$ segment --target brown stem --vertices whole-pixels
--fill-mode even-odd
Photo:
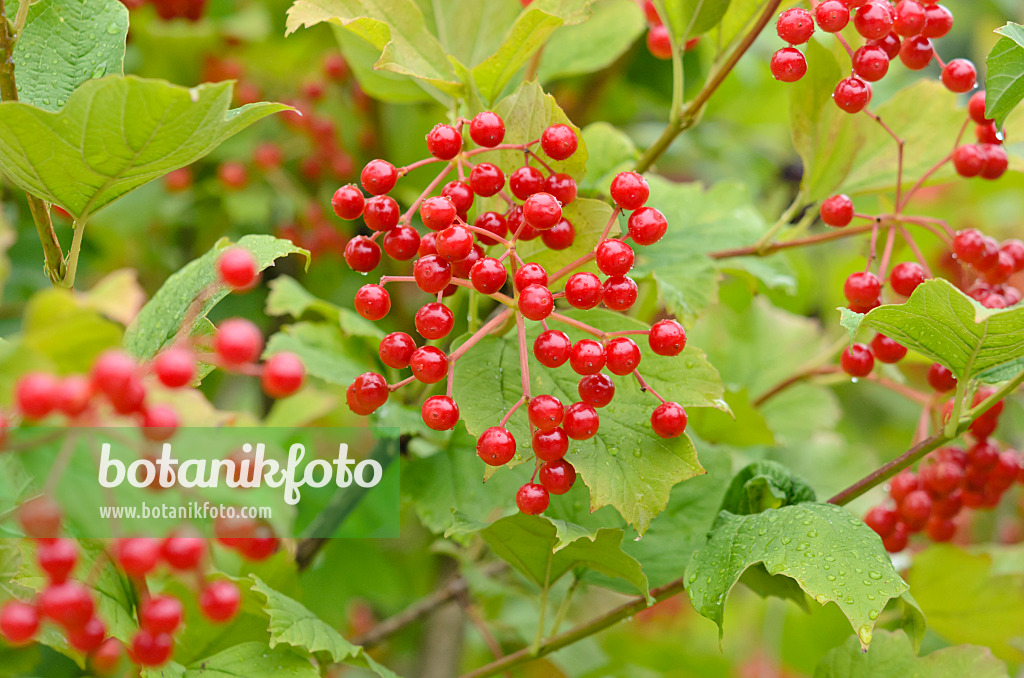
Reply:
[[[760,247],[756,245],[707,253],[708,257],[714,259],[722,259],[745,256],[765,256],[780,250],[825,242],[859,235],[871,231],[876,224],[866,224],[859,226],[846,228],[816,235],[782,242],[776,242]]]
[[[666,128],[661,135],[647,151],[642,155],[635,168],[637,172],[643,172],[650,168],[669,147],[679,134],[693,126],[699,119],[704,107],[708,101],[770,21],[771,21],[782,0],[770,0],[753,26],[720,67],[710,75],[709,79],[695,97]]]
[[[29,208],[43,248],[46,274],[55,286],[64,280],[66,269],[63,252],[53,227],[48,207],[42,199],[26,192]],[[5,102],[18,101],[18,96],[15,75],[15,66],[12,56],[15,37],[11,35],[4,2],[0,0],[0,54],[2,58],[0,65],[0,99]]]

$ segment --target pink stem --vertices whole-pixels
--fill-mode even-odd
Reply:
[[[495,329],[505,323],[512,312],[512,309],[506,308],[489,321],[479,328],[474,334],[449,355],[449,362],[453,363],[466,353],[484,337],[490,333]]]
[[[887,279],[888,273],[888,268],[895,240],[895,236],[896,232],[895,225],[888,226],[888,232],[885,246],[880,263],[880,278],[883,282]]]
[[[934,277],[927,263],[925,258],[921,252],[915,241],[908,231],[901,225],[899,228],[901,235],[905,241],[914,253],[918,261],[921,265],[927,277],[929,278]]]
[[[608,335],[604,332],[594,327],[559,313],[553,312],[548,316],[552,319],[571,326],[604,340]]]
[[[644,379],[637,369],[633,373],[640,386],[642,391],[649,392],[657,398],[661,403],[665,403],[667,401],[657,393]]]
[[[519,408],[523,404],[527,401],[527,396],[523,395],[508,411],[501,420],[499,424],[500,427],[504,428],[511,417]]]
[[[412,216],[416,211],[421,203],[437,186],[447,175],[452,169],[450,162],[428,185],[416,200],[412,204],[406,212],[400,218],[399,223],[403,223],[407,224],[411,222]]]
[[[440,158],[428,157],[410,164],[397,170],[399,176],[403,176],[409,172],[420,167],[437,162],[441,162]]]
[[[415,381],[415,376],[410,376],[402,380],[393,384],[388,385],[389,391],[393,392],[406,385],[414,381]]]

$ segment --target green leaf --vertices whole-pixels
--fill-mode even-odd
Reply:
[[[320,673],[307,658],[287,648],[268,649],[266,644],[259,642],[248,642],[240,644],[211,656],[192,663],[184,670],[183,678],[257,678],[320,678]],[[161,670],[152,670],[149,676],[160,676]]]
[[[670,27],[678,42],[683,42],[692,37],[708,31],[721,21],[729,7],[730,0],[665,0],[665,5],[668,15]]]
[[[776,441],[762,413],[751,404],[748,392],[744,389],[739,391],[727,391],[724,396],[729,411],[713,409],[700,409],[689,413],[688,424],[691,431],[710,443],[731,445],[739,447],[757,445],[771,445]]]
[[[412,0],[297,0],[287,11],[287,34],[292,33],[302,27],[310,27],[323,22],[329,22],[342,27],[371,45],[381,55],[373,68],[412,77],[450,96],[459,96],[463,89],[454,72],[443,47],[427,29],[422,11]]]
[[[997,369],[1024,357],[1024,307],[1005,309],[988,309],[982,306],[944,279],[932,279],[921,284],[904,304],[882,306],[872,310],[862,318],[861,326],[871,327],[930,359],[942,363],[960,379],[968,379],[982,374],[1002,376]]]
[[[189,308],[205,289],[211,288],[211,293],[205,296],[193,326],[193,332],[207,322],[205,317],[215,305],[229,294],[230,290],[219,283],[216,265],[221,252],[228,247],[235,246],[247,249],[254,255],[261,271],[272,265],[276,259],[295,253],[305,255],[309,262],[309,253],[287,240],[265,235],[247,235],[234,244],[223,238],[201,257],[191,262],[169,277],[153,297],[144,307],[125,333],[124,348],[138,358],[150,358],[168,345],[174,338],[187,316]]]
[[[771,287],[788,286],[793,282],[784,258],[736,257],[717,262],[706,256],[709,252],[752,245],[768,228],[752,203],[747,189],[738,182],[722,182],[707,189],[698,182],[678,184],[654,175],[649,175],[650,197],[647,204],[661,210],[668,220],[668,229],[665,236],[654,247],[636,247],[636,265],[631,275],[638,278],[650,274],[658,285],[659,296],[671,312],[691,322],[717,298],[719,269],[737,269],[747,271]]]
[[[630,48],[647,26],[639,5],[631,0],[605,0],[592,4],[592,16],[584,23],[576,26],[564,26],[557,29],[544,49],[538,78],[544,82],[560,78],[595,72],[606,68]],[[601,157],[598,153],[592,150],[594,157]],[[594,49],[594,45],[600,45],[601,49]]]
[[[918,657],[910,640],[903,632],[890,632],[878,631],[869,651],[863,652],[856,639],[851,637],[844,645],[835,648],[824,656],[814,672],[814,678],[962,678],[966,676],[973,678],[1008,678],[1006,664],[993,657],[989,648],[967,645],[961,645],[939,649],[924,657]]]
[[[128,23],[128,9],[116,0],[38,0],[29,7],[25,26],[15,46],[12,57],[15,65],[19,101],[50,111],[60,109],[78,86],[87,80],[104,76],[122,74]]]
[[[614,176],[623,171],[632,169],[639,156],[639,152],[631,138],[614,126],[605,122],[595,122],[585,127],[581,133],[590,154],[586,176],[578,187],[582,190],[603,192],[607,194]]]
[[[257,103],[230,110],[232,87],[230,82],[203,85],[190,89],[159,80],[149,80],[131,76],[112,76],[88,81],[76,89],[60,112],[48,112],[21,102],[0,103],[0,165],[13,182],[26,191],[62,207],[81,221],[130,191],[169,172],[203,157],[226,139],[264,117],[287,108],[283,104]]]
[[[863,132],[857,117],[847,114],[837,107],[831,95],[836,83],[843,77],[839,62],[833,52],[812,38],[806,49],[808,71],[804,77],[789,86],[791,129],[794,146],[803,161],[803,173],[800,188],[806,200],[817,201],[830,195],[839,187],[850,171],[862,142]]]
[[[336,305],[313,295],[294,279],[286,275],[281,275],[268,282],[269,291],[264,309],[269,316],[289,316],[298,319],[309,313],[314,313],[327,320],[338,319],[342,332],[347,335],[379,339],[385,336],[382,330],[353,311]]]
[[[495,107],[495,112],[502,117],[506,127],[504,143],[519,144],[539,140],[545,128],[555,124],[567,124],[579,134],[579,130],[568,118],[551,95],[545,93],[536,81],[522,83],[515,92],[502,99]],[[566,160],[556,161],[544,158],[554,172],[569,174],[579,182],[586,170],[588,152],[585,144],[581,138],[576,152]],[[488,154],[489,161],[499,166],[507,176],[523,164],[523,154],[519,151],[509,150]],[[534,149],[543,156],[538,144]]]
[[[60,373],[87,373],[100,353],[120,345],[122,332],[118,325],[102,317],[98,312],[87,307],[69,291],[52,289],[40,292],[33,296],[27,304],[24,317],[22,342],[37,352],[49,358]]]
[[[948,91],[939,80],[921,79],[902,89],[872,111],[879,117],[905,142],[903,158],[903,179],[906,188],[949,155],[964,123],[964,110],[956,105],[956,95]],[[866,116],[846,116],[855,118],[862,129],[861,142],[852,168],[843,186],[844,192],[852,194],[894,190],[898,175],[898,146],[892,136],[878,124]],[[929,182],[943,181],[956,176],[950,162],[930,176]],[[920,116],[920,110],[928,110],[930,115]]]
[[[716,622],[722,632],[726,597],[744,571],[762,562],[768,574],[789,576],[810,596],[820,604],[835,603],[849,620],[864,649],[870,644],[875,621],[888,600],[898,597],[909,588],[896,572],[876,533],[844,509],[830,504],[802,503],[745,516],[722,512],[709,534],[707,544],[693,555],[687,568],[687,591],[695,608],[702,615]]]
[[[1010,22],[995,31],[1000,37],[986,59],[987,71],[985,83],[986,115],[1002,128],[1008,116],[1024,99],[1024,26]]]
[[[591,492],[591,509],[611,504],[642,535],[653,517],[666,506],[672,486],[702,472],[689,438],[660,439],[650,430],[649,419],[656,402],[650,394],[642,392],[634,377],[613,377],[617,391],[613,404],[599,410],[601,426],[597,435],[589,440],[571,442],[567,457]],[[470,433],[477,435],[496,424],[522,394],[517,343],[514,332],[504,338],[486,337],[455,364],[455,396],[462,406],[462,417]],[[668,358],[654,355],[644,341],[639,343],[642,355],[639,371],[659,395],[687,407],[723,407],[722,387],[717,374],[698,349],[688,346],[680,356]],[[554,370],[541,367],[529,349],[541,328],[531,322],[527,334],[532,393],[551,393],[567,404],[578,400],[578,377],[567,364]],[[606,331],[644,328],[644,324],[616,313],[597,309],[587,312],[571,311],[565,315]],[[528,460],[529,433],[524,411],[515,412],[508,426],[519,443],[519,453],[513,464]],[[549,318],[548,326],[565,331],[574,341],[588,335],[573,327]]]
[[[497,521],[482,531],[481,535],[493,551],[539,587],[547,588],[573,568],[586,567],[608,576],[620,578],[630,583],[643,595],[648,595],[647,579],[637,561],[623,552],[621,547],[624,533],[621,529],[600,529],[594,538],[582,536],[559,548],[555,525],[547,518],[520,513]]]
[[[972,554],[951,545],[932,545],[915,556],[908,578],[913,588],[915,598],[926,615],[931,630],[953,643],[970,643],[988,646],[998,658],[1020,663],[1024,658],[1024,572],[1000,572],[991,554]]]
[[[384,678],[396,678],[396,674],[378,664],[365,654],[362,647],[349,642],[336,630],[318,617],[300,603],[270,587],[257,576],[252,575],[254,591],[266,599],[265,611],[269,618],[270,648],[276,648],[282,644],[298,648],[314,656],[326,655],[332,664],[341,662],[371,668],[375,674]]]
[[[563,22],[560,18],[527,6],[511,27],[500,44],[497,51],[472,69],[472,76],[484,101],[490,103],[495,99],[510,80]]]
[[[790,471],[780,464],[770,461],[760,461],[746,466],[734,477],[724,497],[720,510],[740,515],[759,513],[768,509],[776,509],[805,502],[813,502],[816,498],[814,490],[802,479],[793,475]]]
[[[283,327],[279,332],[269,338],[265,352],[266,357],[281,352],[290,352],[299,356],[305,365],[308,374],[330,383],[347,386],[360,374],[368,371],[364,355],[357,355],[359,346],[353,347],[337,326],[326,323],[300,322]]]
[[[852,310],[847,307],[839,307],[841,318],[840,323],[847,331],[850,337],[851,341],[855,339],[861,324],[866,314],[857,312]]]

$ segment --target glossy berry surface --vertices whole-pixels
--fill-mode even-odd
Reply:
[[[655,433],[661,438],[674,438],[682,434],[687,424],[687,416],[683,407],[674,402],[666,402],[659,405],[651,414],[651,425]]]
[[[546,155],[555,160],[565,160],[574,154],[578,146],[578,139],[576,133],[568,125],[556,124],[545,129],[541,136],[541,146]]]

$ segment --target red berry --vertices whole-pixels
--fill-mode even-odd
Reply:
[[[368,415],[385,403],[389,394],[388,386],[382,375],[369,372],[357,376],[347,390],[346,398],[350,409],[357,414]]]
[[[686,334],[684,328],[675,320],[666,319],[658,322],[653,325],[648,335],[649,345],[654,353],[664,356],[675,356],[682,352],[686,344]]]
[[[687,416],[683,407],[674,402],[664,402],[653,411],[651,417],[651,424],[654,431],[660,438],[674,438],[682,434],[687,424]]]
[[[470,135],[474,142],[482,147],[491,148],[499,144],[503,141],[505,133],[504,123],[500,116],[490,111],[486,111],[476,114],[470,123]]]
[[[481,197],[489,197],[495,195],[504,187],[505,179],[504,174],[501,169],[492,163],[482,162],[473,168],[470,175],[469,183],[474,192]]]
[[[977,73],[974,65],[969,60],[960,58],[952,60],[946,64],[942,71],[941,76],[942,81],[946,88],[955,93],[963,93],[969,91],[975,87],[977,83]]]
[[[847,113],[857,113],[864,109],[871,100],[871,88],[869,84],[856,77],[849,77],[840,81],[834,90],[833,97],[837,105]]]
[[[172,634],[177,630],[183,620],[183,607],[181,601],[172,596],[160,595],[151,598],[143,602],[140,611],[140,623],[142,627],[155,634],[163,633]]]
[[[57,407],[59,396],[58,391],[60,382],[54,377],[45,373],[30,373],[18,380],[15,392],[15,398],[18,409],[28,419],[41,419],[48,415]]]
[[[541,137],[541,146],[544,152],[551,158],[555,160],[565,160],[574,154],[578,146],[578,139],[576,133],[566,124],[556,124],[546,128]]]
[[[173,638],[168,634],[154,634],[147,630],[143,629],[138,631],[132,639],[130,651],[131,659],[140,666],[160,666],[169,661],[173,648]]]
[[[517,491],[516,498],[516,503],[521,512],[530,515],[537,515],[541,513],[548,507],[549,501],[549,492],[542,485],[534,483],[526,483]]]
[[[986,154],[980,146],[971,144],[966,144],[956,148],[953,154],[952,159],[954,167],[959,175],[966,178],[978,176],[985,169],[986,161]]]
[[[545,245],[549,248],[556,251],[567,249],[575,242],[575,230],[571,222],[563,217],[555,226],[548,230],[541,233],[541,237]]]
[[[583,376],[578,383],[578,391],[581,401],[596,408],[608,405],[614,397],[615,389],[614,383],[611,378],[604,374],[599,373],[590,375]]]
[[[223,322],[216,333],[214,341],[214,347],[217,354],[222,360],[230,365],[239,365],[251,362],[257,359],[263,347],[263,337],[259,330],[254,324],[247,320],[239,318],[234,318]]]
[[[864,523],[874,531],[881,537],[885,537],[892,533],[895,528],[897,520],[897,515],[894,510],[879,506],[877,506],[868,511],[864,518]]]
[[[566,301],[575,308],[587,310],[596,307],[604,297],[604,287],[597,275],[590,273],[575,273],[567,280],[564,291]]]
[[[544,190],[554,196],[563,207],[571,203],[576,199],[578,188],[576,182],[570,175],[562,173],[551,174],[546,180]]]
[[[534,284],[527,287],[518,295],[518,307],[523,316],[530,320],[539,321],[548,317],[553,310],[554,306],[553,296],[548,288],[541,285]]]
[[[821,205],[820,214],[823,222],[828,225],[839,228],[844,227],[850,223],[854,216],[854,206],[852,200],[847,196],[843,194],[837,194],[825,200]]]
[[[881,334],[877,334],[873,339],[871,343],[871,349],[875,357],[882,362],[887,363],[896,363],[903,359],[907,352],[907,348],[895,341]]]
[[[385,288],[377,284],[365,284],[357,292],[354,299],[354,307],[360,315],[368,320],[375,321],[379,320],[386,316],[391,307],[390,297]]]
[[[993,444],[987,441],[982,441],[977,443],[967,450],[968,467],[974,467],[981,470],[988,470],[994,468],[999,461],[999,449]]]
[[[474,198],[474,194],[471,188],[467,183],[460,181],[451,181],[442,188],[441,196],[449,198],[455,206],[458,214],[465,215],[472,206]]]
[[[625,311],[632,307],[636,300],[638,295],[638,287],[633,279],[627,276],[616,276],[608,278],[605,282],[603,301],[608,308],[617,311]]]
[[[591,438],[597,433],[599,426],[599,417],[593,406],[583,402],[577,402],[568,407],[563,418],[563,428],[568,437],[574,440],[585,440]]]
[[[914,531],[923,528],[927,521],[931,513],[932,505],[932,500],[928,494],[922,490],[915,490],[908,493],[898,505],[898,513],[910,530]]]
[[[119,539],[116,546],[116,559],[124,571],[133,576],[144,576],[155,568],[159,559],[161,551],[161,543],[155,539],[139,537]]]
[[[396,184],[398,177],[397,169],[389,162],[380,159],[376,159],[369,162],[361,171],[360,180],[364,189],[372,195],[383,195],[389,192]]]
[[[470,279],[475,289],[482,294],[492,294],[500,290],[507,280],[507,273],[503,264],[493,257],[484,257],[475,263],[470,270]]]
[[[47,617],[67,629],[80,629],[92,618],[95,611],[95,604],[89,589],[79,583],[70,581],[64,583],[51,585],[42,591],[37,601],[38,611],[41,617]]]
[[[501,238],[505,238],[508,232],[508,225],[506,220],[502,215],[492,211],[488,211],[479,215],[474,222],[474,226],[485,230]],[[477,238],[483,246],[491,246],[497,244],[499,241],[484,234],[477,233]]]
[[[606,275],[613,276],[624,276],[632,269],[634,262],[634,253],[631,247],[623,241],[615,239],[605,239],[598,247],[596,253],[596,263],[600,271]]]
[[[664,60],[670,59],[672,54],[672,37],[667,27],[662,24],[650,25],[646,38],[646,42],[649,52],[656,58]]]
[[[438,233],[435,239],[435,245],[438,256],[452,262],[461,261],[472,254],[474,243],[473,234],[465,227],[458,225],[453,225]]]
[[[783,82],[795,82],[799,80],[806,74],[807,68],[806,60],[802,52],[794,47],[786,47],[778,50],[774,53],[770,61],[770,69],[774,78]]]
[[[969,100],[968,105],[968,111],[971,118],[977,125],[985,125],[994,121],[986,117],[986,95],[984,89],[973,94]]]
[[[424,226],[433,231],[440,231],[451,226],[457,215],[457,209],[454,203],[450,198],[443,196],[433,196],[423,201],[420,207],[419,214]]]
[[[363,214],[364,223],[373,231],[389,231],[397,226],[400,216],[400,209],[396,201],[388,195],[372,196],[366,203]]]
[[[938,392],[947,392],[956,388],[957,380],[951,371],[944,366],[938,363],[933,363],[930,367],[928,371],[927,379],[932,388]]]
[[[854,16],[854,24],[857,32],[867,39],[872,40],[880,39],[887,35],[893,27],[893,15],[891,6],[887,2],[867,2],[859,8]]]
[[[237,586],[230,581],[220,580],[209,583],[204,589],[199,598],[200,609],[207,618],[215,622],[225,622],[234,617],[240,607],[241,597]]]
[[[917,490],[920,486],[919,481],[916,475],[909,471],[904,471],[893,477],[890,483],[889,493],[893,500],[899,503],[911,492]]]
[[[1008,168],[1008,158],[1004,149],[997,145],[989,144],[984,144],[982,148],[985,158],[985,165],[981,173],[982,178],[991,180],[999,178],[1005,173]]]
[[[543,461],[551,461],[562,458],[566,453],[568,449],[568,437],[565,431],[561,428],[556,427],[548,430],[538,430],[533,432],[532,439],[532,447],[537,458]]]
[[[498,426],[488,428],[479,438],[476,446],[478,455],[486,464],[493,466],[501,466],[509,462],[516,454],[516,440],[507,429]]]
[[[414,321],[417,330],[426,340],[437,340],[449,335],[454,325],[454,315],[448,307],[441,303],[431,302],[423,306],[417,311]]]
[[[532,227],[542,231],[552,228],[562,217],[562,208],[558,201],[553,195],[543,192],[538,192],[527,198],[523,206],[523,218]]]
[[[926,277],[924,269],[918,264],[914,262],[903,262],[894,267],[890,275],[890,284],[894,292],[903,296],[909,297],[918,286],[925,281]]]
[[[237,190],[245,187],[248,182],[248,172],[243,164],[236,162],[224,162],[218,168],[218,177],[226,190]]]
[[[67,539],[55,539],[51,541],[40,542],[38,547],[37,558],[40,567],[46,574],[51,583],[58,584],[65,582],[74,568],[78,558],[77,546],[74,541]]]
[[[901,551],[906,548],[908,542],[909,534],[906,525],[901,522],[897,522],[895,527],[891,534],[883,539],[883,545],[886,550],[891,553],[896,553]]]
[[[606,359],[604,349],[599,342],[589,339],[584,339],[577,342],[572,348],[569,359],[571,368],[578,374],[583,375],[596,374],[604,367]]]
[[[927,522],[925,528],[930,539],[935,542],[946,542],[951,540],[955,534],[956,528],[955,523],[951,520],[932,515]]]
[[[20,645],[31,641],[39,629],[39,616],[34,606],[15,600],[10,600],[4,604],[0,612],[0,632],[9,643],[15,645]]]
[[[576,472],[574,467],[563,459],[558,459],[544,463],[540,468],[537,476],[542,486],[551,494],[561,495],[567,493],[576,480]]]
[[[868,272],[855,272],[848,277],[844,285],[844,294],[851,304],[863,306],[869,306],[878,301],[881,290],[881,283],[875,274]]]
[[[981,233],[975,229],[969,228],[957,232],[954,237],[953,242],[953,251],[957,258],[967,265],[977,266],[982,259],[985,248],[985,240]]]
[[[637,244],[644,246],[653,244],[662,238],[668,228],[667,219],[658,209],[647,207],[641,207],[632,213],[627,222],[629,234]]]
[[[509,186],[513,194],[521,200],[525,200],[530,196],[543,190],[545,185],[545,180],[543,174],[535,168],[528,166],[523,166],[512,173],[509,178]]]
[[[415,350],[410,357],[410,366],[414,376],[418,381],[429,384],[436,383],[444,378],[448,369],[448,359],[445,353],[436,347],[424,346]]]
[[[179,193],[189,188],[192,184],[192,171],[187,167],[182,167],[168,173],[164,178],[164,185],[167,191],[171,193]]]
[[[1000,248],[1001,253],[1007,254],[1012,262],[1014,272],[1018,272],[1024,269],[1024,242],[1016,239],[1012,239],[1003,242]]]
[[[625,210],[636,210],[642,207],[649,197],[649,186],[643,176],[635,172],[628,171],[617,174],[613,180],[610,189],[611,197],[619,207]]]
[[[62,517],[60,507],[52,500],[44,496],[38,496],[22,504],[18,511],[18,519],[26,535],[38,539],[55,538],[59,532]]]
[[[141,425],[143,435],[147,440],[161,442],[169,439],[180,426],[181,422],[176,410],[168,405],[158,404],[147,406],[144,410]]]
[[[853,377],[863,377],[868,375],[872,371],[874,364],[874,358],[870,350],[866,345],[859,343],[855,343],[844,350],[841,356],[841,367],[848,374]]]
[[[169,388],[178,388],[189,385],[195,379],[196,369],[196,359],[190,350],[182,348],[171,348],[159,354],[154,361],[153,367],[158,378],[163,385]]]
[[[76,417],[82,414],[89,408],[94,394],[91,381],[86,377],[74,375],[65,378],[58,383],[56,407],[58,411],[69,417]],[[0,441],[3,436],[2,423],[0,423]]]
[[[411,336],[403,332],[394,332],[386,336],[380,343],[378,352],[381,359],[386,365],[398,369],[403,369],[409,366],[411,356],[416,347],[415,343]]]
[[[640,349],[634,341],[627,337],[616,337],[606,342],[605,349],[606,365],[608,370],[614,374],[622,376],[632,373],[637,367],[641,360]]]
[[[534,263],[528,263],[518,269],[514,277],[514,285],[517,291],[522,291],[527,287],[531,285],[547,286],[548,282],[548,277],[546,271],[540,264]]]
[[[893,23],[893,31],[901,36],[910,37],[920,34],[924,28],[926,20],[926,13],[924,7],[919,3],[914,0],[900,0],[895,7],[895,17]]]
[[[540,395],[533,397],[530,401],[527,409],[529,418],[532,424],[542,430],[549,430],[555,428],[562,422],[564,411],[562,404],[557,398],[551,395]]]
[[[306,372],[304,363],[297,355],[287,352],[281,352],[272,356],[264,363],[261,378],[261,385],[265,393],[272,398],[285,398],[299,390],[304,382]]]
[[[225,250],[218,259],[218,272],[221,282],[237,291],[246,290],[254,286],[258,279],[258,265],[256,259],[248,250],[238,247],[233,247]]]
[[[110,350],[101,355],[93,366],[91,376],[94,387],[110,397],[129,388],[130,384],[137,377],[137,366],[134,360],[124,353],[116,350]]]
[[[856,50],[853,57],[853,69],[856,75],[865,81],[874,82],[881,80],[887,74],[890,60],[885,50],[878,46],[867,45]]]
[[[197,568],[202,562],[206,552],[206,542],[202,537],[188,536],[169,536],[163,542],[161,549],[161,554],[164,560],[173,568],[179,570],[189,570]]]
[[[431,430],[442,431],[453,429],[459,420],[459,407],[452,398],[442,395],[435,395],[426,399],[421,408],[421,415],[424,422]]]
[[[451,160],[461,151],[463,140],[461,135],[451,125],[443,124],[437,124],[426,137],[426,141],[428,150],[431,155],[442,160]]]
[[[899,55],[902,43],[897,34],[891,32],[880,40],[870,41],[868,45],[882,48],[890,61],[894,59]]]
[[[106,627],[102,620],[94,616],[80,628],[69,630],[67,637],[69,645],[80,652],[87,653],[91,652],[101,645],[106,637]]]
[[[814,31],[814,21],[810,13],[806,9],[794,8],[785,11],[779,17],[776,24],[777,34],[782,40],[792,45],[803,44],[809,40]]]
[[[959,487],[964,475],[964,468],[957,464],[949,461],[939,461],[931,464],[922,464],[920,471],[920,477],[923,487],[933,496],[943,496],[948,494]]]
[[[381,253],[379,246],[369,238],[365,236],[356,236],[347,243],[344,253],[344,257],[347,263],[354,271],[365,272],[371,271],[380,263]]]
[[[844,3],[839,0],[826,0],[818,5],[815,10],[815,18],[820,29],[829,33],[836,33],[842,30],[849,23],[850,17],[850,12],[848,7]]]
[[[921,33],[925,38],[940,38],[945,36],[951,29],[953,25],[953,15],[947,8],[939,4],[930,4],[925,8],[926,20]]]
[[[928,66],[934,56],[934,49],[930,40],[926,37],[919,35],[903,41],[900,51],[899,56],[902,62],[908,69],[915,70],[921,70]]]
[[[539,363],[547,367],[552,368],[559,367],[569,360],[573,348],[570,339],[564,332],[557,330],[545,330],[534,340],[534,354]]]
[[[399,225],[387,231],[383,239],[383,249],[391,258],[401,261],[407,261],[416,256],[421,240],[419,233],[412,227],[405,225]]]
[[[99,647],[92,652],[89,658],[92,669],[98,676],[112,676],[122,659],[124,647],[119,639],[113,638],[108,638],[99,645]]]
[[[436,294],[442,291],[451,281],[452,273],[449,262],[435,254],[422,257],[415,262],[413,270],[414,279],[421,290],[429,294]]]

